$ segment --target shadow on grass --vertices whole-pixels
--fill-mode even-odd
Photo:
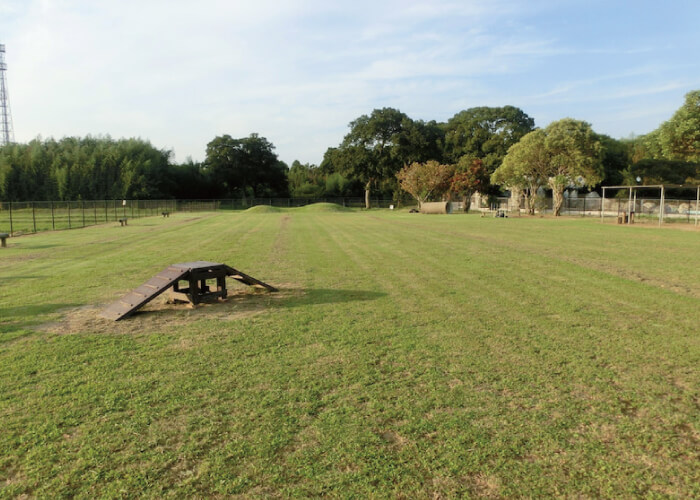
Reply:
[[[26,320],[30,323],[36,316],[53,313],[61,310],[80,306],[82,304],[63,303],[59,304],[48,304],[26,305],[20,305],[12,307],[6,307],[0,308],[0,318],[6,319],[11,318],[19,321]],[[21,300],[20,296],[17,301]]]
[[[16,247],[17,249],[28,250],[35,250],[53,248],[63,246],[59,244],[25,244],[25,242],[20,242]]]
[[[41,275],[20,275],[18,276],[5,276],[1,279],[4,281],[14,281],[28,279],[47,279],[47,276]]]

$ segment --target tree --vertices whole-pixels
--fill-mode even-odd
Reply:
[[[553,214],[559,217],[563,199],[564,190],[568,187],[594,186],[603,179],[601,156],[602,147],[597,136],[586,122],[566,118],[552,123],[545,130],[538,129],[524,136],[518,144],[512,146],[505,158],[503,164],[491,177],[492,182],[508,186],[518,186],[529,190],[528,207],[530,213],[534,213],[534,204],[537,190],[546,182],[553,194]]]
[[[606,185],[620,185],[625,182],[624,171],[630,166],[630,144],[601,134],[598,138],[600,142],[602,150],[602,156],[601,161],[603,169],[603,176]]]
[[[449,190],[454,173],[454,166],[431,160],[424,163],[415,162],[410,165],[406,166],[396,174],[400,187],[405,191],[411,194],[417,201],[420,207],[424,202],[437,197],[441,197]]]
[[[483,192],[489,184],[489,174],[481,159],[470,157],[465,155],[460,159],[455,167],[455,172],[451,180],[450,187],[450,192],[463,197],[464,212],[469,212],[472,195],[476,192]]]
[[[559,217],[563,199],[564,190],[569,187],[593,186],[603,180],[603,171],[601,161],[602,147],[598,138],[588,123],[568,118],[564,118],[549,125],[545,130],[545,150],[547,154],[549,163],[547,171],[549,187],[553,190],[553,214]]]
[[[700,89],[686,94],[684,104],[676,111],[671,119],[661,125],[658,130],[659,141],[664,159],[692,162],[700,162]]]
[[[392,108],[374,109],[370,115],[363,115],[350,123],[350,130],[338,148],[328,148],[320,168],[327,173],[337,172],[344,175],[350,181],[357,179],[363,184],[365,193],[365,207],[370,208],[370,190],[380,187],[390,190],[397,189],[395,175],[403,166],[416,162],[440,159],[443,133],[439,126],[434,122],[414,121],[402,112]]]
[[[444,125],[445,133],[444,145],[445,153],[445,161],[456,163],[462,157],[466,155],[481,159],[489,173],[493,173],[500,165],[509,148],[534,129],[534,120],[520,109],[512,105],[502,107],[479,107],[467,109],[456,114]]]
[[[642,185],[666,184],[696,184],[700,182],[700,163],[695,163],[679,161],[659,159],[644,159],[634,164],[629,168],[627,181],[631,184],[636,184],[636,178],[640,177]]]
[[[549,157],[545,147],[546,134],[543,130],[539,129],[525,135],[519,142],[510,147],[501,165],[491,176],[491,183],[502,185],[509,189],[518,188],[526,192],[528,213],[534,215],[539,188],[546,184]]]
[[[248,196],[284,196],[288,193],[287,178],[287,166],[279,160],[274,152],[274,145],[265,138],[253,133],[248,138],[234,139],[230,135],[218,136],[207,144],[206,152],[205,169],[219,187],[219,195],[226,196],[240,196],[244,198]]]

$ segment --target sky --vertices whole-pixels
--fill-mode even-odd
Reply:
[[[175,161],[203,161],[207,142],[224,133],[238,138],[257,133],[272,142],[281,161],[319,164],[327,148],[339,145],[351,121],[378,108],[395,107],[414,119],[445,121],[461,110],[479,106],[518,106],[541,127],[566,116],[590,122],[596,132],[619,138],[651,132],[681,107],[685,93],[700,88],[700,5],[699,1],[539,0],[386,1],[346,0],[197,0],[0,0],[0,43],[6,44],[7,81],[16,142],[26,142],[37,137],[91,136],[141,137],[160,149],[173,150]]]

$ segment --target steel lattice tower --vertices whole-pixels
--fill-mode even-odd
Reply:
[[[6,74],[7,66],[5,62],[5,45],[0,43],[0,146],[7,145],[14,141],[11,112],[10,109],[7,87]]]

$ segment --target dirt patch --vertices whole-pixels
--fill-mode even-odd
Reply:
[[[166,293],[149,303],[129,317],[118,322],[98,316],[108,304],[90,305],[64,310],[62,320],[41,325],[35,328],[39,331],[58,334],[93,333],[116,333],[129,334],[163,330],[180,327],[193,321],[214,319],[224,321],[235,321],[262,314],[276,307],[279,302],[289,298],[303,296],[304,290],[292,284],[280,285],[278,292],[270,293],[253,289],[230,290],[228,297],[224,300],[194,306],[186,303],[169,303]]]

